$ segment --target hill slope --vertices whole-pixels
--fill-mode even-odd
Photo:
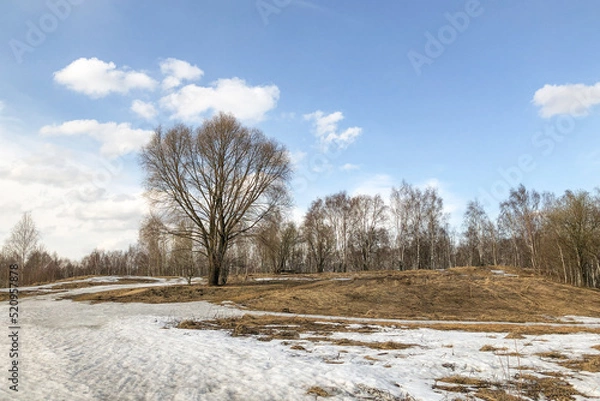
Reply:
[[[381,318],[526,322],[551,322],[568,315],[600,317],[600,291],[574,287],[553,282],[518,270],[465,267],[440,271],[372,272],[325,275],[294,276],[263,278],[259,281],[235,282],[218,288],[199,285],[150,288],[133,292],[126,290],[83,295],[73,298],[78,300],[158,303],[203,300],[214,302],[231,301],[250,309],[270,311],[342,316]],[[506,270],[514,274],[503,274]]]

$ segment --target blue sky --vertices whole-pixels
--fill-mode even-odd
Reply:
[[[166,127],[179,122],[196,125],[220,110],[232,112],[247,125],[256,127],[288,146],[297,170],[292,185],[296,205],[292,215],[298,219],[313,199],[340,191],[388,195],[390,188],[404,179],[417,186],[435,185],[443,196],[452,223],[459,228],[466,202],[479,197],[493,216],[510,187],[522,183],[537,190],[561,193],[566,189],[592,190],[600,184],[600,99],[599,4],[595,1],[383,1],[376,3],[364,1],[268,0],[143,2],[108,0],[13,0],[0,3],[0,214],[0,241],[25,211],[32,211],[48,250],[77,259],[95,248],[122,249],[136,240],[138,223],[146,208],[142,195],[141,176],[135,153],[159,123]]]

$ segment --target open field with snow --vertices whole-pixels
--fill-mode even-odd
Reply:
[[[138,282],[113,278],[88,278],[67,286],[62,283],[31,288],[36,294],[21,299],[20,378],[18,395],[10,391],[4,378],[0,391],[0,400],[245,400],[515,400],[581,400],[600,399],[600,318],[567,316],[550,323],[526,324],[522,323],[500,324],[477,322],[422,321],[361,317],[347,318],[250,311],[230,302],[211,303],[204,301],[157,303],[76,302],[62,297],[126,289],[131,296],[145,292],[145,288],[178,287],[184,280],[151,278]],[[1,346],[8,351],[8,338],[3,334]]]

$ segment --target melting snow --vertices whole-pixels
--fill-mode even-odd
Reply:
[[[6,378],[0,388],[0,400],[70,400],[219,401],[315,400],[317,396],[306,394],[309,387],[318,386],[334,394],[328,400],[369,400],[368,389],[377,389],[394,396],[409,395],[418,400],[447,400],[452,395],[432,388],[437,377],[456,375],[503,381],[518,372],[518,366],[534,367],[536,371],[570,371],[534,354],[559,350],[572,357],[599,352],[590,347],[600,344],[598,335],[587,334],[527,336],[523,339],[504,339],[506,333],[474,333],[425,329],[411,330],[383,327],[373,333],[335,333],[332,337],[368,342],[393,341],[417,346],[401,350],[383,350],[353,346],[339,346],[326,342],[312,342],[302,338],[291,343],[278,340],[263,342],[251,337],[231,337],[226,331],[172,329],[182,319],[206,319],[240,315],[246,312],[231,307],[198,302],[153,305],[137,303],[124,304],[112,303],[89,304],[55,299],[63,293],[21,299],[20,376],[19,393],[15,395],[8,387]],[[578,390],[595,399],[600,399],[600,373],[582,372],[568,379]],[[74,293],[181,283],[162,279],[156,283],[98,286],[69,290]],[[479,351],[485,344],[518,352],[520,357],[501,356],[494,353]],[[600,323],[599,319],[571,317],[575,320],[591,324]],[[2,334],[2,349],[9,350],[8,337]],[[2,352],[3,366],[7,366],[8,352]],[[293,343],[304,348],[292,349]]]

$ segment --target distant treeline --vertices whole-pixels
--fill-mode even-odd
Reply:
[[[468,203],[462,227],[450,227],[448,217],[444,212],[442,197],[434,187],[423,189],[404,183],[398,188],[394,188],[387,202],[380,196],[350,196],[343,192],[313,200],[300,225],[286,218],[284,211],[275,211],[246,235],[237,238],[230,248],[225,263],[227,274],[342,272],[369,270],[387,270],[439,269],[467,265],[505,265],[532,269],[555,280],[579,286],[600,288],[600,192],[567,191],[561,196],[528,190],[523,185],[511,190],[507,199],[500,203],[500,213],[496,220],[490,219],[481,204],[475,201]],[[20,222],[15,226],[0,255],[2,284],[6,287],[9,263],[21,263],[21,286],[82,275],[204,276],[208,274],[207,261],[197,243],[188,238],[168,233],[162,221],[156,216],[147,216],[140,226],[138,242],[124,251],[95,250],[79,261],[72,261],[47,252],[41,245],[39,235],[29,214],[25,214]]]

